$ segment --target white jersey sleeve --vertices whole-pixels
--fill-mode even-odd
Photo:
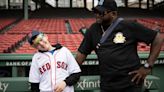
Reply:
[[[30,67],[29,76],[29,82],[34,83],[39,83],[40,82],[40,78],[38,77],[40,77],[40,73],[38,67],[37,54],[35,54],[32,59],[32,62]]]
[[[70,49],[69,51],[66,47],[66,53],[68,64],[68,70],[69,74],[81,72],[81,70],[77,62],[74,57],[70,51]]]

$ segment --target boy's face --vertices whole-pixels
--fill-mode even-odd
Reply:
[[[51,45],[50,44],[48,40],[48,37],[44,34],[39,34],[33,41],[33,42],[32,46],[37,49],[43,51],[48,51]]]

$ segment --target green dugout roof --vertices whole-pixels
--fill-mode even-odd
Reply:
[[[33,55],[34,54],[7,54],[1,53],[0,56],[0,60],[31,60]],[[149,54],[148,52],[139,52],[139,57],[142,59],[147,58]],[[87,56],[87,59],[97,59],[97,58],[96,54],[91,54]],[[162,51],[159,56],[158,58],[164,58],[164,51]],[[74,56],[77,54],[73,53]]]

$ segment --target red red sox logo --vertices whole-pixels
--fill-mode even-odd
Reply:
[[[45,64],[41,67],[39,69],[40,73],[42,74],[48,70],[52,69],[51,68],[51,67],[50,63],[47,63]],[[59,61],[57,61],[57,68],[61,68],[67,70],[67,66],[68,66],[65,62]]]

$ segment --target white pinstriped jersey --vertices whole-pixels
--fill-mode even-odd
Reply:
[[[80,68],[73,56],[71,52],[65,47],[60,48],[62,49],[55,50],[55,52],[53,54],[49,52],[46,52],[42,53],[38,52],[35,54],[34,54],[31,65],[29,75],[29,82],[34,83],[40,83],[39,86],[40,91],[43,92],[54,92],[54,88],[56,84],[60,82],[70,75],[70,74],[75,73],[81,72]],[[63,92],[74,92],[74,90],[73,86],[66,86],[66,87]]]

